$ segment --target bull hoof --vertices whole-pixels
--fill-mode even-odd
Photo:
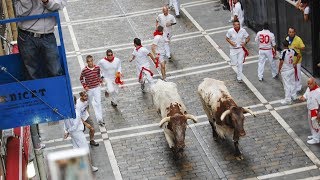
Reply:
[[[243,155],[237,155],[239,156],[235,156],[236,160],[240,161],[244,159]]]

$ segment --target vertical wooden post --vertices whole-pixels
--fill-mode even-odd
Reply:
[[[3,56],[4,54],[4,52],[2,44],[2,40],[0,38],[0,56]]]
[[[5,24],[4,26],[6,31],[5,32],[5,37],[7,40],[7,41],[11,42],[12,40],[12,36],[11,25],[9,24]],[[4,18],[7,19],[9,18],[9,14],[8,13],[6,0],[3,0],[2,3]],[[9,53],[9,50],[6,45],[4,45],[5,51],[5,52]],[[5,43],[7,42],[2,42]]]
[[[6,4],[8,15],[9,18],[14,18],[15,16],[14,10],[13,8],[13,4],[12,0],[5,0],[7,1]],[[11,30],[13,41],[16,41],[18,36],[17,27],[16,23],[10,23],[11,27]]]

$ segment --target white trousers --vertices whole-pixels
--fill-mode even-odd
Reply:
[[[91,89],[89,89],[88,94],[89,103],[91,104],[94,110],[95,114],[95,115],[97,122],[102,121],[103,117],[102,118],[102,113],[101,96],[101,87],[99,86]]]
[[[296,91],[300,91],[302,87],[301,80],[301,63],[299,63],[295,66],[297,66],[297,72],[298,80],[295,81],[295,89]]]
[[[168,58],[171,57],[170,40],[171,41],[172,34],[170,33],[165,33],[165,42],[164,46],[165,50],[165,54]]]
[[[114,103],[118,103],[118,98],[117,98],[119,91],[119,87],[114,81],[114,80],[108,78],[104,78],[104,79],[106,86],[106,90],[109,94],[109,96],[110,100],[114,102]]]
[[[71,141],[73,146],[73,148],[82,148],[88,150],[88,152],[90,152],[89,150],[89,146],[86,139],[85,135],[83,131],[77,131],[73,132],[70,132]]]
[[[290,70],[282,72],[281,73],[282,80],[284,88],[285,96],[285,101],[287,102],[291,102],[291,97],[296,97],[296,94],[294,80],[294,69],[293,69],[291,70]]]
[[[180,12],[180,5],[179,0],[169,0],[169,6],[173,6],[175,10],[175,14],[178,15],[180,14],[179,10]]]
[[[320,128],[318,123],[316,119],[312,120],[311,118],[311,114],[309,109],[308,111],[308,121],[312,136],[313,136],[313,139],[318,140],[320,140]]]
[[[242,48],[238,49],[230,49],[230,53],[231,65],[236,65],[237,67],[237,80],[242,80],[242,76],[243,64],[244,54],[245,54]]]
[[[272,77],[275,77],[277,74],[277,69],[275,61],[273,60],[273,56],[271,48],[270,50],[259,50],[259,55],[258,72],[258,77],[259,79],[263,78],[263,76],[265,64],[266,61],[269,61],[272,74]]]

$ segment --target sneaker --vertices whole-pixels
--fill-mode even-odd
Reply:
[[[274,76],[273,79],[278,79],[279,75],[278,74]]]
[[[263,78],[259,78],[259,81],[262,82],[263,80]]]
[[[242,83],[243,81],[241,79],[236,81],[238,81],[238,83]]]
[[[291,101],[281,100],[281,104],[284,105],[289,105],[293,103]]]
[[[113,107],[117,107],[117,104],[112,101],[111,100],[111,104]]]
[[[106,124],[102,121],[98,121],[98,123],[100,126],[104,126]]]
[[[99,146],[99,143],[95,142],[94,140],[90,140],[90,145],[95,146]]]
[[[92,166],[91,165],[92,171],[93,172],[94,172],[98,171],[98,167]]]
[[[312,140],[308,140],[307,143],[310,144],[316,144],[320,142],[320,141],[315,139],[310,139]]]
[[[229,24],[230,23],[234,21],[231,19],[228,20]]]
[[[176,18],[180,18],[181,16],[180,15],[176,15]]]
[[[309,135],[307,138],[310,140],[313,139],[313,135]]]
[[[43,149],[47,146],[46,145],[41,143],[40,146],[41,149]]]

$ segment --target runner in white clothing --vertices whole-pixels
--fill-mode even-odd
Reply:
[[[151,86],[154,82],[153,81],[152,75],[153,77],[153,72],[151,71],[148,56],[151,58],[156,65],[157,67],[157,63],[156,60],[150,52],[149,50],[142,46],[141,41],[139,38],[135,38],[134,40],[134,44],[135,48],[132,53],[133,56],[131,60],[130,61],[131,63],[134,59],[136,62],[137,74],[139,79],[139,83],[141,83],[141,88],[144,93],[145,84],[145,80],[146,78],[148,82]]]
[[[180,18],[180,4],[179,0],[169,0],[169,7],[173,7],[175,11],[176,17],[176,18]]]
[[[242,28],[244,25],[244,14],[243,7],[240,1],[238,0],[233,0],[234,6],[233,13],[234,17],[234,21],[237,20],[240,22],[240,27]]]
[[[154,38],[153,43],[151,48],[152,50],[153,55],[159,60],[161,68],[162,80],[166,81],[166,60],[164,59],[165,51],[165,47],[164,49],[165,44],[165,40],[163,36],[163,28],[162,26],[158,26],[156,31],[154,33]]]
[[[320,143],[320,128],[319,124],[320,119],[319,115],[320,105],[320,89],[316,82],[314,78],[309,78],[307,84],[308,82],[308,87],[306,91],[303,96],[302,95],[299,99],[303,101],[307,101],[308,117],[308,122],[310,127],[311,133],[311,135],[307,138],[310,139],[306,142],[309,144],[315,144]]]
[[[245,29],[241,28],[240,29],[240,24],[238,20],[235,20],[233,23],[234,28],[229,29],[226,35],[226,39],[227,41],[230,45],[230,53],[231,65],[236,65],[237,67],[237,79],[240,84],[242,81],[242,74],[243,64],[245,56],[245,46],[250,40],[249,35]]]
[[[166,41],[164,48],[165,46],[165,55],[169,58],[167,59],[171,59],[171,57],[170,42],[172,35],[172,26],[176,24],[176,20],[174,16],[168,13],[168,9],[165,5],[162,10],[163,12],[163,13],[158,15],[156,19],[156,27],[161,26],[163,27],[163,36],[165,39],[165,43]]]
[[[111,98],[111,104],[113,107],[117,107],[118,99],[117,101],[117,96],[119,92],[119,87],[115,80],[116,78],[121,76],[121,62],[119,58],[114,57],[113,52],[110,48],[106,51],[106,55],[108,55],[102,59],[98,62],[98,66],[100,66],[101,70],[102,78],[103,76],[104,83],[106,83],[106,89],[105,96]]]
[[[264,25],[263,30],[258,32],[255,38],[255,41],[259,43],[259,54],[258,73],[258,77],[259,81],[263,81],[263,75],[264,71],[265,63],[267,60],[269,61],[271,70],[272,72],[272,76],[273,78],[277,78],[277,73],[276,64],[274,60],[273,59],[273,52],[275,52],[276,48],[276,46],[275,37],[273,33],[269,31],[269,27],[268,23],[264,23]]]
[[[298,55],[296,51],[294,49],[290,49],[288,48],[289,44],[289,42],[285,40],[282,44],[283,44],[284,49],[281,53],[281,57],[280,60],[278,73],[281,74],[283,84],[285,93],[285,97],[282,101],[281,99],[281,104],[285,105],[286,104],[290,104],[292,103],[292,99],[296,101],[297,97],[295,89],[295,83],[294,70],[294,66],[293,62],[294,60],[294,56],[296,56]]]
[[[95,146],[99,146],[99,143],[95,142],[94,139],[94,135],[95,131],[93,122],[91,118],[90,117],[88,110],[89,109],[88,94],[85,92],[87,91],[83,91],[79,93],[80,97],[80,98],[77,99],[76,105],[76,109],[79,110],[81,119],[85,127],[89,129],[90,143],[90,145]]]
[[[86,149],[89,153],[90,151],[89,146],[88,146],[85,135],[83,131],[84,130],[84,126],[81,120],[81,113],[79,109],[75,108],[76,114],[76,118],[74,119],[68,119],[64,120],[64,139],[65,139],[70,135],[73,148],[81,148]],[[94,172],[98,171],[98,168],[94,166],[92,166],[91,157],[89,157],[92,169],[93,173]],[[75,96],[74,95],[74,100],[75,106],[76,108],[76,102],[77,100]]]

